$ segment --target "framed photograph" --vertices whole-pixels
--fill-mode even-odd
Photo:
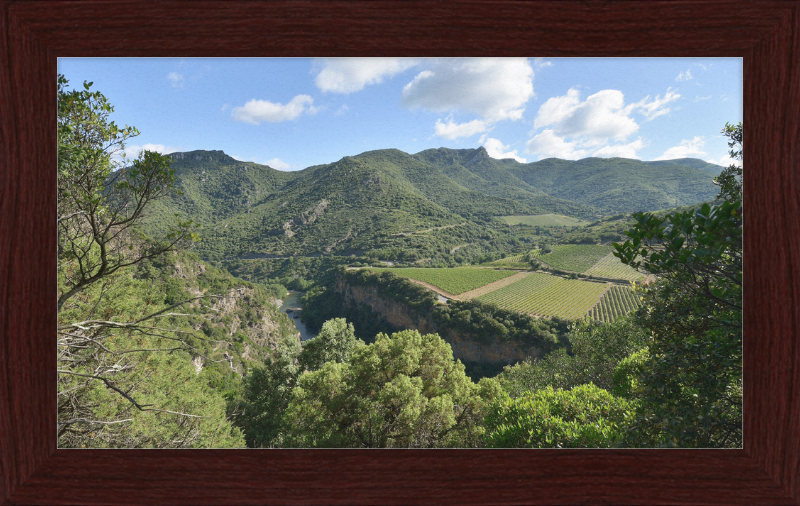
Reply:
[[[184,504],[384,504],[654,503],[799,504],[800,404],[795,393],[800,384],[798,336],[800,305],[795,266],[800,248],[800,182],[797,175],[800,96],[798,1],[751,4],[743,2],[369,2],[155,2],[151,4],[11,1],[1,7],[3,63],[0,81],[2,167],[0,174],[0,414],[1,504],[179,503]],[[59,299],[56,288],[57,125],[57,59],[75,57],[303,57],[455,57],[721,57],[742,59],[748,171],[744,188],[743,294],[744,332],[744,436],[742,449],[648,449],[568,450],[562,449],[310,450],[123,450],[58,448],[56,348],[52,345]],[[271,122],[274,115],[314,114],[312,97],[300,94],[285,105],[259,101],[231,104],[222,112],[242,123]],[[435,124],[440,137],[453,139],[493,128],[489,123],[516,113],[510,108],[484,112],[478,120],[449,117]],[[532,131],[526,152],[544,158],[565,153],[548,150],[554,140],[544,138],[570,119],[558,117]],[[523,151],[486,138],[489,157],[522,159]],[[666,89],[664,97],[638,103],[647,114],[656,118],[673,95]],[[611,151],[622,157],[642,147],[623,136]],[[569,156],[590,155],[591,138],[573,142]],[[688,154],[700,152],[697,143],[669,152]],[[168,77],[179,88],[185,76],[173,71]],[[409,99],[429,107],[429,98],[419,93]],[[264,160],[287,170],[285,161],[267,156]],[[301,222],[323,215],[317,205]],[[290,237],[300,229],[290,223],[283,233]],[[677,80],[692,79],[682,71]]]

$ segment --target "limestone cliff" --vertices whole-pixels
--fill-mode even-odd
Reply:
[[[476,336],[450,329],[437,328],[431,313],[420,313],[404,304],[383,296],[376,286],[349,285],[342,276],[338,276],[334,288],[335,292],[341,294],[348,307],[366,306],[396,327],[407,329],[417,329],[421,334],[436,333],[450,344],[455,358],[460,359],[464,362],[471,362],[493,364],[512,364],[523,360],[528,357],[540,357],[542,353],[541,349],[529,343],[514,340],[494,339],[487,342],[479,340]]]

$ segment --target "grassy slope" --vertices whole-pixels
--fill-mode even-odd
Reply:
[[[589,224],[589,222],[566,216],[554,214],[547,214],[543,215],[509,216],[501,216],[498,218],[510,225],[524,224],[531,226],[584,226]]]

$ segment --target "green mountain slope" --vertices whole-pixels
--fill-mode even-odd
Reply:
[[[521,179],[555,197],[579,202],[614,212],[646,211],[693,204],[713,199],[717,191],[711,180],[722,168],[696,159],[685,159],[666,162],[642,162],[638,160],[619,158],[588,158],[576,161],[550,158],[536,162],[519,166],[509,170]]]
[[[494,216],[554,213],[592,220],[612,212],[661,209],[710,199],[715,191],[709,171],[696,160],[677,161],[696,166],[648,164],[636,160],[592,158],[575,162],[553,159],[527,164],[490,158],[484,148],[459,150],[439,148],[411,155],[395,149],[372,151],[294,172],[283,172],[255,163],[238,161],[220,151],[196,151],[171,155],[182,196],[156,203],[147,230],[163,232],[177,215],[194,220],[202,240],[196,247],[202,258],[210,259],[362,254],[372,252],[379,258],[397,258],[397,251],[417,251],[418,258],[470,245],[491,244],[505,233],[494,229]]]

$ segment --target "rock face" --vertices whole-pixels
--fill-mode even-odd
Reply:
[[[474,336],[449,329],[438,329],[430,314],[417,314],[414,310],[403,304],[382,296],[376,286],[355,286],[347,284],[342,277],[337,277],[334,291],[343,295],[346,305],[368,307],[396,327],[407,329],[417,329],[421,334],[437,333],[451,345],[454,357],[465,362],[474,362],[490,364],[514,364],[528,357],[539,358],[542,350],[527,343],[498,339],[488,343],[481,342]]]

